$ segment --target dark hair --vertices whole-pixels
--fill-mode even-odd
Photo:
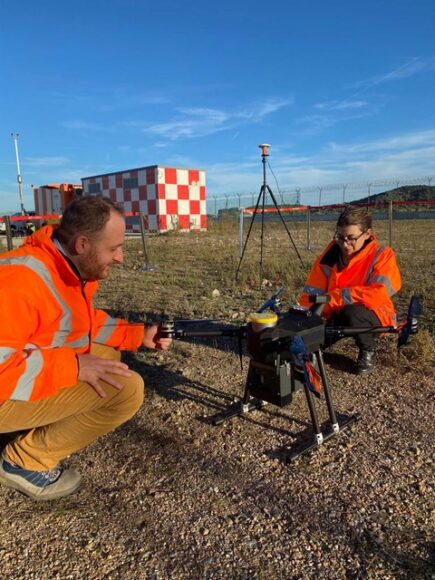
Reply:
[[[352,225],[356,225],[360,227],[362,231],[366,231],[372,227],[372,217],[370,213],[364,208],[358,207],[348,207],[339,215],[337,222],[336,227],[344,227]]]
[[[111,212],[116,212],[123,216],[124,212],[122,208],[113,202],[110,198],[99,196],[83,196],[75,199],[67,205],[63,213],[60,224],[56,231],[56,235],[61,242],[66,244],[78,235],[83,234],[93,238],[103,229],[110,218]]]

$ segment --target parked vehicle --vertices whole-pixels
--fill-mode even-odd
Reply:
[[[35,230],[33,225],[33,229],[30,224],[34,225],[30,220],[23,221],[10,221],[10,225],[12,236],[25,236],[31,234]],[[0,235],[6,235],[6,225],[5,221],[0,221]],[[20,212],[16,212],[9,217],[23,216],[24,215]],[[35,211],[26,212],[25,216],[35,215]]]

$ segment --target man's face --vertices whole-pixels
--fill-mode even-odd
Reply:
[[[123,247],[125,239],[125,223],[124,219],[118,212],[112,211],[111,216],[106,224],[105,228],[93,239],[88,239],[85,249],[77,259],[76,264],[84,280],[101,280],[107,278],[112,264],[121,264],[123,261]]]
[[[365,242],[371,236],[371,230],[363,231],[359,225],[348,225],[350,226],[338,227],[336,231],[335,239],[339,246],[343,256],[348,258],[362,249]]]

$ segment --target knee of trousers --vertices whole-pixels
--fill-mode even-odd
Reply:
[[[136,413],[143,403],[145,388],[143,378],[137,373],[133,371],[129,377],[122,377],[123,388],[119,391],[118,391],[109,404],[110,409],[115,416],[117,424],[127,421]]]

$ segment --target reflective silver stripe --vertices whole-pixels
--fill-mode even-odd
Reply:
[[[330,275],[331,273],[331,268],[325,265],[321,265],[321,269],[323,273],[324,273],[328,280],[329,280]]]
[[[64,343],[64,347],[65,346],[72,348],[78,348],[86,346],[88,346],[89,342],[89,338],[88,334],[84,335],[84,336],[73,341],[68,341]]]
[[[43,359],[40,349],[33,348],[32,349],[29,355],[25,360],[25,370],[21,375],[13,392],[10,397],[11,400],[28,401],[32,393],[35,381],[35,380],[40,373],[43,367]],[[27,346],[24,348],[34,347],[34,345],[25,345]]]
[[[106,344],[107,342],[115,331],[117,326],[117,319],[110,317],[108,314],[104,323],[93,340],[94,342],[102,344]]]
[[[368,284],[373,284],[378,283],[382,284],[386,287],[388,294],[391,298],[395,293],[394,289],[393,289],[389,278],[385,276],[381,276],[379,275],[377,276],[373,276],[368,280]]]
[[[51,292],[61,308],[63,312],[59,325],[59,329],[56,332],[51,343],[50,347],[63,346],[65,343],[66,336],[71,332],[71,312],[67,304],[61,298],[56,289],[51,276],[46,266],[39,260],[31,256],[24,256],[22,257],[0,259],[0,266],[7,265],[7,266],[11,265],[24,266],[30,269],[41,278],[50,292]]]
[[[318,295],[316,294],[322,294],[326,291],[323,289],[318,287],[310,286],[304,286],[303,291],[305,293]]]
[[[375,265],[379,256],[385,248],[383,246],[379,246],[376,251],[368,268],[366,276],[366,285],[368,285]]]
[[[4,362],[8,358],[13,354],[17,352],[16,350],[8,347],[0,347],[0,363]]]
[[[346,288],[341,290],[341,294],[343,299],[346,304],[352,304],[353,302],[350,291],[350,289]]]

